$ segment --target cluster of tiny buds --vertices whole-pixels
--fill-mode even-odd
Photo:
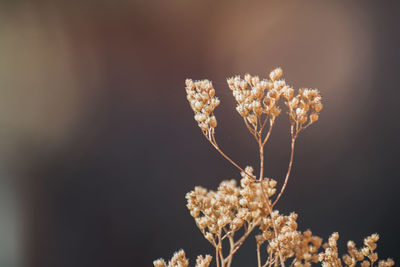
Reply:
[[[318,255],[318,251],[322,244],[322,238],[321,238],[317,236],[313,236],[311,231],[310,230],[306,230],[302,235],[300,243],[295,249],[296,255],[296,260],[294,264],[295,267],[310,267],[311,263],[309,262],[316,263],[319,261]]]
[[[194,118],[203,132],[207,132],[208,130],[213,129],[217,126],[217,121],[213,113],[215,108],[220,104],[220,100],[215,96],[215,91],[212,84],[210,80],[193,81],[190,79],[186,79],[186,87],[187,99],[189,103],[195,114]]]
[[[188,259],[186,258],[185,253],[183,250],[178,250],[180,251],[175,252],[168,264],[162,259],[158,259],[153,262],[154,267],[188,267],[189,263]],[[213,256],[207,255],[204,257],[201,255],[197,257],[195,267],[208,267],[210,264]]]
[[[317,89],[299,89],[299,92],[297,96],[293,97],[292,94],[283,94],[286,100],[286,104],[289,109],[289,115],[290,121],[292,125],[296,124],[297,133],[298,132],[308,126],[315,122],[319,119],[319,112],[322,110],[323,106],[321,102],[321,95]]]
[[[178,250],[180,251],[175,252],[173,256],[168,263],[168,266],[166,263],[163,259],[159,259],[154,261],[153,264],[156,267],[186,267],[190,264],[189,263],[185,255],[185,252],[182,250]]]
[[[259,117],[263,114],[267,114],[273,120],[279,115],[281,111],[277,104],[281,94],[281,91],[286,85],[284,80],[278,80],[282,75],[282,68],[277,68],[270,73],[270,80],[263,79],[262,81],[258,76],[251,76],[250,74],[246,74],[243,79],[239,76],[237,76],[227,79],[228,86],[232,91],[235,98],[238,103],[236,109],[241,116],[255,127],[257,126]]]
[[[266,210],[261,200],[262,196],[261,184],[263,185],[264,192],[271,196],[276,192],[276,181],[266,178],[260,183],[254,177],[248,175],[253,175],[253,167],[246,167],[242,174],[242,178],[240,182],[240,186],[237,186],[235,180],[225,181],[221,182],[217,191],[210,191],[198,186],[192,191],[186,194],[187,206],[198,227],[209,242],[216,246],[215,238],[221,233],[224,227],[228,227],[229,231],[232,233],[239,230],[244,224],[255,226],[260,222],[261,218],[266,216]]]
[[[340,267],[342,266],[341,261],[338,255],[337,241],[340,235],[336,232],[332,234],[331,235],[328,240],[328,243],[326,243],[322,246],[325,248],[325,252],[323,252],[319,254],[319,261],[321,261],[323,267]]]
[[[268,241],[267,251],[269,255],[278,255],[279,253],[286,259],[294,256],[298,247],[301,243],[302,234],[297,230],[297,223],[296,221],[298,216],[296,213],[292,213],[288,216],[282,215],[276,210],[271,213],[271,217],[263,218],[260,228],[263,232],[261,234],[256,236],[256,242],[260,245],[266,241]]]
[[[357,250],[356,245],[353,241],[348,241],[347,245],[348,253],[342,256],[343,262],[346,266],[352,267],[356,266],[357,262],[361,262],[361,267],[369,267],[374,265],[374,263],[378,261],[378,254],[374,252],[377,247],[376,243],[379,239],[379,234],[373,234],[364,239],[364,243],[365,247]],[[339,237],[338,233],[333,233],[329,239],[328,243],[324,245],[325,251],[319,255],[320,259],[323,263],[323,266],[342,266],[341,262],[338,256],[337,247],[336,243]],[[394,265],[394,261],[390,258],[386,260],[382,260],[378,262],[378,267],[390,267]]]

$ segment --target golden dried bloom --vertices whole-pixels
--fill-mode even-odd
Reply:
[[[303,264],[307,264],[311,262],[316,263],[318,262],[318,251],[321,246],[322,242],[321,238],[317,236],[313,236],[311,230],[306,230],[308,231],[303,232],[301,236],[300,241],[298,245],[295,249],[296,259],[296,261]]]
[[[374,249],[376,249],[376,243],[380,237],[376,234],[374,234],[364,239],[364,244],[367,246],[360,249],[356,249],[356,244],[352,241],[348,241],[347,246],[348,250],[347,254],[343,255],[342,259],[344,264],[350,267],[354,267],[360,261],[362,267],[368,267],[378,261],[378,254],[373,252]],[[324,244],[325,252],[320,254],[319,260],[323,262],[323,266],[341,266],[341,262],[337,255],[337,249],[336,242],[338,238],[337,232],[329,238],[329,243]],[[394,265],[393,259],[387,259],[389,260],[379,262],[378,266],[390,266],[388,264]],[[364,261],[365,257],[368,257],[369,261],[365,260]]]
[[[281,67],[277,68],[272,71],[271,72],[269,76],[272,81],[274,81],[280,78],[283,74],[283,72],[281,68],[279,68]]]
[[[194,267],[208,267],[210,265],[212,258],[212,256],[208,255],[207,254],[204,258],[202,255],[199,255],[196,260],[196,266]]]
[[[185,253],[183,250],[179,250],[179,251],[174,253],[173,257],[171,259],[168,264],[168,267],[186,267],[190,264],[189,263],[185,255]]]
[[[316,122],[319,118],[319,115],[316,113],[312,113],[310,116],[310,122],[312,123]]]
[[[369,236],[364,239],[364,245],[368,247],[371,251],[374,251],[375,250],[377,246],[376,243],[379,239],[379,235],[375,233],[370,236]]]
[[[173,257],[171,259],[168,263],[168,266],[163,259],[159,259],[154,261],[153,263],[154,267],[187,267],[189,264],[188,260],[186,259],[185,252],[182,250],[179,251],[174,253]]]
[[[336,232],[329,237],[328,243],[324,244],[325,251],[324,253],[320,253],[319,256],[319,261],[321,261],[323,266],[341,267],[342,265],[341,261],[338,255],[337,241],[339,237],[338,233]]]
[[[319,113],[322,109],[321,97],[319,91],[315,89],[299,89],[298,94],[294,97],[288,97],[291,95],[285,96],[289,93],[285,92],[289,89],[284,88],[283,90],[286,101],[284,102],[289,109],[288,113],[291,124],[295,127],[295,136],[302,130],[306,128],[319,119]]]
[[[227,229],[232,233],[237,231],[245,225],[254,227],[259,224],[261,218],[267,216],[267,210],[262,201],[262,194],[261,185],[269,197],[276,193],[275,187],[277,183],[273,179],[265,178],[261,183],[248,175],[253,175],[253,167],[247,166],[242,174],[242,178],[240,182],[240,186],[236,186],[236,180],[222,181],[216,191],[209,191],[201,187],[197,187],[192,191],[186,194],[187,206],[197,225],[207,240],[215,246],[215,235],[217,236]]]
[[[167,266],[164,260],[162,259],[158,259],[153,262],[154,267],[165,267]]]
[[[389,267],[394,266],[395,262],[394,263],[393,259],[389,258],[385,261],[383,260],[379,261],[378,266],[381,267]]]
[[[187,79],[185,83],[186,87],[187,99],[189,103],[195,114],[194,117],[202,131],[205,132],[215,128],[217,125],[217,120],[213,114],[214,110],[220,103],[219,99],[215,95],[215,91],[212,85],[211,81],[207,80],[195,81],[190,80],[192,79]]]
[[[257,76],[253,76],[249,74],[246,74],[243,79],[239,76],[232,77],[227,79],[228,86],[232,91],[234,97],[237,102],[236,110],[238,111],[239,115],[243,117],[247,123],[250,123],[254,128],[258,127],[260,117],[264,114],[267,114],[272,120],[280,114],[280,110],[277,104],[281,94],[281,91],[286,85],[284,80],[276,80],[281,77],[283,73],[281,68],[278,68],[270,73],[270,79],[261,79]],[[294,94],[289,89],[285,89],[286,96],[290,97],[290,94]]]
[[[194,118],[208,140],[223,156],[241,171],[241,179],[239,184],[234,180],[222,181],[215,192],[198,186],[186,194],[187,208],[204,237],[215,247],[217,266],[230,267],[233,255],[256,227],[261,231],[256,237],[258,261],[258,266],[274,266],[283,265],[287,259],[294,258],[290,266],[299,267],[311,267],[312,263],[321,262],[323,267],[340,267],[344,265],[354,267],[358,263],[363,267],[372,267],[376,261],[379,267],[390,267],[395,264],[392,259],[378,261],[378,254],[375,252],[380,235],[374,234],[364,239],[365,247],[358,249],[353,241],[347,241],[347,253],[339,258],[337,243],[340,234],[334,232],[323,246],[324,252],[319,252],[323,240],[308,230],[303,233],[297,230],[297,214],[281,215],[278,210],[273,210],[287,183],[293,161],[294,142],[300,132],[319,119],[319,113],[323,107],[319,90],[302,88],[297,92],[282,79],[283,73],[282,68],[275,68],[266,79],[246,74],[242,79],[239,75],[226,80],[237,103],[236,109],[259,144],[260,163],[260,176],[257,180],[253,168],[248,165],[244,170],[225,154],[221,151],[213,136],[218,123],[213,111],[220,103],[210,80],[194,81],[188,78],[185,82],[187,99],[194,113]],[[270,178],[264,178],[264,158],[263,149],[270,136],[271,130],[276,118],[281,112],[279,105],[282,97],[288,109],[292,146],[288,172],[278,195],[273,202],[271,198],[277,191],[277,182]],[[189,263],[182,249],[174,254],[168,264],[162,259],[154,260],[154,267],[187,267]],[[212,256],[197,256],[196,267],[209,267]],[[260,262],[260,248],[265,243],[268,257],[265,263]],[[269,128],[265,136],[263,130],[269,121]],[[230,249],[225,248],[223,244],[229,244]]]

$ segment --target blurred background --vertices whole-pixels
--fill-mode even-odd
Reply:
[[[381,235],[378,250],[381,259],[392,257],[400,263],[399,174],[400,122],[398,113],[400,92],[398,84],[400,5],[395,1],[132,1],[9,1],[0,2],[0,266],[10,267],[151,266],[153,260],[160,257],[169,258],[174,251],[183,247],[193,263],[198,254],[212,253],[212,249],[202,236],[186,208],[185,194],[198,184],[214,190],[223,179],[239,179],[238,172],[207,143],[197,126],[185,97],[184,78],[212,80],[222,104],[216,111],[218,121],[217,138],[223,150],[242,166],[257,165],[257,147],[234,108],[235,104],[225,81],[227,77],[248,72],[265,78],[276,65],[283,67],[285,80],[295,87],[320,88],[325,106],[318,122],[304,132],[298,140],[292,177],[286,191],[277,208],[283,213],[298,212],[300,230],[311,229],[326,240],[333,231],[339,231],[342,253],[347,240],[352,239],[360,246],[364,237],[377,231]],[[288,119],[281,115],[266,150],[266,175],[282,183],[290,153]],[[256,266],[255,242],[252,236],[235,257],[234,266]]]

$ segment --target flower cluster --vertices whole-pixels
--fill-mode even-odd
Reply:
[[[322,110],[323,106],[321,102],[321,95],[317,89],[306,89],[302,88],[304,89],[299,89],[299,94],[293,97],[293,94],[284,92],[283,95],[286,100],[286,104],[289,109],[289,115],[290,121],[292,125],[296,125],[296,134],[318,120],[319,116],[319,112]]]
[[[168,263],[168,266],[167,264],[163,259],[159,259],[154,261],[153,264],[155,267],[188,267],[189,263],[188,259],[186,258],[185,253],[183,250],[179,250],[179,251],[174,253],[173,257],[171,259]],[[208,267],[210,264],[213,256],[207,255],[204,257],[200,255],[197,258],[195,267]]]
[[[378,254],[374,252],[377,247],[376,243],[379,239],[379,234],[373,234],[364,239],[364,247],[360,249],[357,249],[355,243],[352,241],[348,241],[347,245],[348,253],[342,256],[343,263],[347,266],[353,267],[358,263],[356,262],[361,262],[361,267],[366,267],[373,266],[378,260]],[[342,262],[338,256],[337,241],[339,237],[338,233],[333,233],[330,237],[328,243],[324,244],[325,252],[319,254],[319,260],[323,262],[323,266],[342,267]],[[381,267],[390,267],[394,265],[394,261],[390,258],[386,260],[379,261],[378,266]]]
[[[295,257],[292,263],[297,267],[307,267],[311,266],[311,263],[318,263],[318,251],[322,243],[322,238],[315,236],[314,237],[309,229],[303,233],[297,230],[297,223],[296,221],[298,216],[295,212],[287,216],[278,213],[280,212],[275,209],[268,218],[263,218],[260,226],[261,234],[257,235],[256,240],[259,247],[265,242],[268,242],[267,248],[268,258],[266,264],[270,264],[276,258],[281,254],[284,261],[290,258]]]
[[[311,230],[307,230],[302,234],[301,239],[299,244],[295,249],[296,257],[294,265],[296,267],[307,267],[312,266],[310,262],[315,263],[319,262],[318,261],[318,251],[320,248],[322,244],[322,238],[321,238],[317,236],[313,236]]]
[[[292,258],[295,254],[295,249],[300,242],[301,234],[297,229],[297,224],[296,220],[298,216],[296,213],[292,213],[288,216],[281,215],[276,209],[271,215],[270,218],[266,218],[260,228],[263,232],[262,235],[269,243],[267,249],[269,255],[276,255],[280,252],[285,259]],[[273,225],[275,224],[275,230]]]
[[[278,104],[279,99],[283,97],[286,105],[289,109],[288,114],[292,125],[296,125],[296,134],[318,120],[319,113],[322,109],[321,97],[319,91],[315,89],[299,89],[298,94],[294,96],[294,90],[291,86],[287,85],[284,79],[280,79],[283,74],[282,68],[277,68],[270,73],[269,79],[261,79],[257,76],[246,74],[243,79],[239,75],[226,80],[237,102],[236,110],[244,118],[245,122],[252,125],[254,130],[262,129],[266,121],[262,122],[261,115],[266,114],[272,124],[277,116],[282,112]]]
[[[169,262],[168,261],[168,266],[166,263],[163,259],[159,259],[154,261],[153,263],[155,267],[186,267],[190,264],[189,263],[185,255],[185,252],[182,250],[178,250],[180,251],[175,252],[173,256]]]
[[[329,242],[324,244],[325,252],[320,253],[319,256],[319,261],[321,261],[324,267],[340,267],[342,266],[341,261],[338,255],[337,241],[340,235],[336,232],[329,237],[328,241]]]
[[[220,101],[215,95],[215,91],[212,84],[209,80],[203,80],[194,82],[190,79],[186,79],[186,87],[187,99],[189,103],[195,114],[194,118],[197,122],[199,127],[201,128],[203,132],[207,132],[208,130],[213,129],[217,126],[217,121],[213,113],[215,108],[219,105]]]
[[[227,79],[228,84],[233,93],[233,95],[238,103],[236,109],[241,116],[245,119],[245,121],[251,124],[256,128],[260,122],[259,119],[262,114],[266,114],[273,120],[279,115],[281,111],[277,104],[280,97],[281,91],[286,85],[284,80],[277,80],[281,77],[283,73],[281,68],[278,68],[270,73],[270,79],[266,79],[260,80],[259,76],[251,76],[250,74],[246,74],[243,79],[239,76],[237,76]]]
[[[187,202],[187,206],[195,220],[198,227],[210,243],[217,247],[217,238],[222,232],[225,227],[230,235],[239,230],[245,224],[247,228],[253,228],[258,225],[261,219],[267,216],[265,208],[261,199],[262,195],[261,184],[251,176],[253,172],[253,167],[248,167],[242,172],[241,187],[237,186],[235,180],[225,181],[221,182],[217,191],[209,191],[201,187],[197,187],[186,195]],[[271,197],[275,192],[276,180],[265,178],[262,183],[264,191]]]
[[[187,78],[186,85],[187,100],[195,113],[194,117],[206,138],[220,154],[237,168],[241,174],[240,185],[234,180],[222,181],[215,192],[198,186],[192,191],[186,194],[187,206],[198,227],[204,236],[215,248],[215,261],[217,267],[231,267],[233,256],[252,232],[258,227],[261,233],[256,235],[258,267],[285,266],[287,259],[292,259],[290,266],[299,267],[309,267],[321,261],[323,267],[340,267],[344,265],[354,267],[358,262],[363,267],[391,267],[395,262],[391,259],[378,261],[378,255],[375,250],[379,236],[374,234],[364,239],[364,248],[358,249],[353,241],[347,242],[347,253],[340,259],[337,246],[338,233],[333,233],[323,247],[324,251],[320,252],[322,241],[320,237],[314,236],[310,230],[303,232],[297,230],[297,214],[282,215],[274,208],[285,189],[291,172],[296,138],[300,132],[318,120],[319,114],[323,107],[319,90],[301,88],[297,92],[282,79],[283,73],[282,68],[275,68],[265,80],[247,73],[242,79],[239,75],[226,80],[237,103],[236,110],[244,120],[246,126],[258,143],[260,162],[260,176],[256,179],[253,168],[249,166],[243,169],[221,150],[215,139],[215,128],[218,124],[213,111],[220,103],[210,80],[193,81]],[[284,102],[288,109],[291,139],[291,152],[287,171],[278,195],[272,202],[270,198],[276,194],[277,181],[264,177],[264,147],[270,136],[275,120],[281,112],[279,101]],[[153,262],[155,267],[187,267],[189,263],[182,249],[174,254],[168,264],[162,258]],[[197,256],[196,267],[207,267],[211,264],[212,256]],[[269,132],[262,131],[269,121]],[[260,248],[265,245],[265,249],[261,252]],[[268,257],[261,257],[262,252]],[[224,245],[229,245],[229,249]]]

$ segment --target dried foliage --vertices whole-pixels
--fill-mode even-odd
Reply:
[[[382,267],[394,266],[394,261],[390,259],[378,261],[376,249],[379,236],[375,233],[364,240],[364,247],[357,249],[353,240],[347,243],[348,251],[340,259],[337,246],[338,233],[333,233],[322,247],[322,239],[308,230],[302,232],[297,229],[297,214],[282,215],[274,208],[286,188],[292,168],[295,143],[300,133],[319,119],[319,113],[323,107],[319,90],[301,88],[296,91],[282,79],[283,72],[281,68],[277,68],[270,73],[268,80],[247,74],[242,79],[239,75],[226,80],[237,103],[236,110],[242,118],[247,128],[258,144],[260,160],[260,172],[258,177],[249,165],[244,170],[221,150],[215,139],[215,130],[218,124],[213,110],[220,104],[211,81],[207,80],[198,81],[186,80],[187,99],[194,113],[194,117],[203,134],[222,156],[239,169],[241,176],[240,185],[234,180],[221,182],[216,192],[197,186],[190,192],[186,194],[187,207],[201,232],[215,249],[215,262],[217,267],[230,267],[235,254],[250,234],[255,230],[260,231],[256,236],[258,267],[284,266],[288,263],[292,266],[298,267],[302,266],[307,267],[319,262],[326,267],[354,266],[358,263],[363,267],[377,266]],[[281,106],[282,101],[287,108],[290,124],[291,150],[288,168],[281,187],[277,195],[277,181],[264,177],[264,146],[268,141],[276,119],[282,112]],[[187,267],[189,263],[182,249],[174,254],[168,264],[162,259],[154,260],[154,267]],[[210,265],[212,256],[198,256],[195,267],[206,267]],[[225,245],[229,247],[229,253],[223,253]]]

